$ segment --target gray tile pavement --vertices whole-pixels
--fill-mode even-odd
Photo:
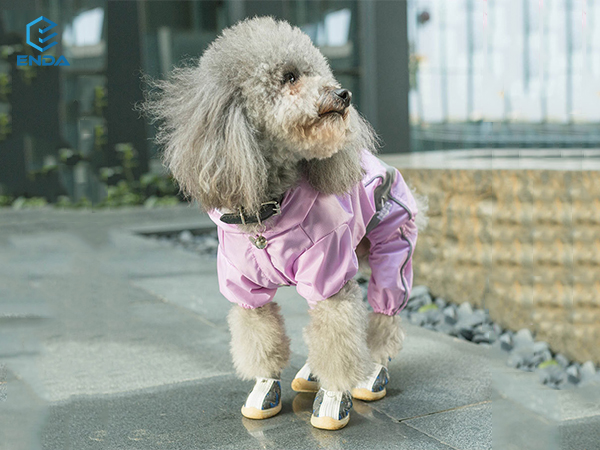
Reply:
[[[225,318],[230,305],[218,292],[214,258],[196,255],[132,234],[141,231],[210,226],[208,219],[190,207],[151,211],[140,209],[106,212],[0,211],[0,365],[4,366],[6,399],[0,402],[0,450],[39,449],[250,449],[257,448],[300,449],[470,449],[509,448],[580,449],[598,442],[599,407],[592,386],[589,391],[549,391],[532,378],[506,367],[502,356],[482,347],[406,324],[408,335],[402,355],[391,363],[389,396],[371,405],[357,400],[349,427],[337,433],[313,429],[309,423],[312,396],[284,389],[282,414],[263,422],[243,419],[239,410],[251,383],[239,381],[234,375],[228,351],[228,335]],[[292,362],[282,376],[286,387],[305,360],[307,352],[301,333],[308,320],[306,302],[290,287],[277,293],[292,341]]]
[[[404,423],[457,449],[482,450],[489,449],[492,438],[492,406],[489,400],[478,404],[470,405],[406,420]]]

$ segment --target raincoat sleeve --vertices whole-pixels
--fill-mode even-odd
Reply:
[[[298,257],[295,263],[295,274],[297,292],[308,301],[310,307],[313,308],[317,302],[337,294],[344,285],[355,276],[358,270],[358,261],[354,249],[351,230],[348,225],[344,224],[320,239]]]
[[[220,291],[230,302],[235,303],[246,309],[253,309],[263,306],[272,300],[277,290],[276,288],[269,288],[261,286],[244,275],[223,253],[220,246],[217,255],[217,265],[218,279]]]
[[[417,240],[418,232],[415,219],[418,212],[415,200],[403,182],[401,183],[406,188],[390,197],[391,211],[387,217],[367,235],[371,245],[369,259],[371,274],[367,295],[369,303],[375,312],[388,315],[395,315],[406,306],[412,286],[413,278],[412,258]]]

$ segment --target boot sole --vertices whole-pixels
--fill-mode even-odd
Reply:
[[[345,427],[349,421],[350,415],[349,413],[345,418],[341,420],[337,420],[330,417],[325,416],[321,417],[317,417],[313,415],[311,417],[311,425],[316,428],[320,429],[329,430],[337,430]]]
[[[355,388],[351,390],[351,394],[353,398],[365,401],[374,401],[382,399],[387,394],[386,387],[381,391],[377,392],[373,392],[367,389],[363,388]]]
[[[241,411],[242,415],[247,418],[256,420],[260,420],[269,418],[274,416],[280,412],[282,408],[282,404],[280,403],[276,407],[265,410],[259,410],[259,408],[242,406]]]
[[[301,392],[314,393],[318,392],[319,388],[319,383],[315,381],[309,381],[305,379],[301,378],[296,378],[292,381],[291,388],[296,392]]]

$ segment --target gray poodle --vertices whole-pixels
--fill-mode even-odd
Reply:
[[[281,372],[288,363],[290,351],[280,307],[272,300],[279,286],[294,286],[310,307],[310,322],[304,333],[309,350],[307,362],[297,374],[291,388],[301,392],[316,392],[311,422],[316,428],[339,429],[348,423],[353,397],[369,401],[384,398],[389,377],[387,364],[401,349],[404,336],[396,313],[407,303],[412,283],[412,257],[417,237],[418,205],[399,172],[373,156],[377,140],[372,129],[351,104],[351,94],[337,83],[325,58],[300,29],[271,18],[253,18],[223,31],[198,60],[174,71],[166,81],[152,81],[144,108],[159,125],[157,141],[164,149],[164,161],[185,194],[199,202],[218,226],[219,246],[217,263],[220,291],[233,305],[228,318],[234,367],[242,378],[256,381],[241,410],[244,417],[265,420],[281,411]],[[369,313],[356,280],[359,268],[370,276],[367,298],[373,311]]]

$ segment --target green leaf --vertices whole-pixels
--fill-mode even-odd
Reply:
[[[552,359],[543,362],[539,364],[538,368],[541,369],[543,369],[552,366],[559,366],[559,364],[556,360]]]
[[[424,313],[431,310],[435,310],[439,309],[437,305],[433,303],[425,305],[424,305],[418,309],[419,314],[420,313]]]

